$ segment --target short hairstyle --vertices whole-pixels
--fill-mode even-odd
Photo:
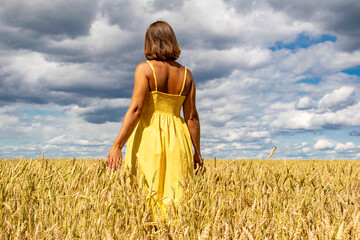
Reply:
[[[145,57],[149,60],[158,60],[162,61],[167,60],[176,60],[180,55],[181,51],[174,32],[170,25],[163,21],[156,21],[149,26],[146,32],[145,36],[144,49],[144,53]]]

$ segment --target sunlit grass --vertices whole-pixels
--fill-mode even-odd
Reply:
[[[89,239],[159,239],[266,239],[332,239],[360,239],[360,161],[314,160],[217,160],[215,169],[213,160],[205,160],[206,171],[194,177],[186,190],[188,200],[180,204],[177,225],[172,221],[151,223],[149,219],[149,210],[145,208],[146,195],[142,193],[141,187],[130,188],[126,183],[126,174],[124,170],[113,172],[107,170],[104,160],[48,159],[32,160],[4,159],[0,161],[0,239],[70,239],[74,238]],[[177,214],[172,211],[171,216]]]

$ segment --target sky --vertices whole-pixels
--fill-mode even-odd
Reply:
[[[192,71],[197,89],[196,102],[201,124],[201,151],[204,158],[232,159],[247,158],[267,158],[276,145],[277,149],[272,158],[281,159],[360,159],[360,8],[360,0],[289,1],[279,0],[240,1],[236,0],[195,0],[177,1],[155,0],[140,1],[98,0],[51,1],[41,0],[0,0],[0,158],[36,158],[41,151],[49,158],[79,157],[90,158],[105,158],[121,127],[122,121],[130,103],[134,82],[134,72],[137,65],[146,60],[143,54],[144,32],[152,22],[159,20],[167,21],[175,31],[182,52],[178,61]]]

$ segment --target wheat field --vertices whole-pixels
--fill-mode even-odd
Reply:
[[[360,239],[360,161],[312,160],[217,160],[215,167],[213,160],[205,160],[206,171],[196,175],[186,187],[186,194],[191,197],[180,204],[178,211],[171,210],[169,222],[159,221],[152,224],[149,219],[149,210],[145,208],[146,195],[141,186],[131,187],[126,186],[127,173],[124,169],[114,172],[108,171],[104,160],[52,159],[0,159],[0,239]],[[176,214],[178,220],[176,226],[172,220]]]

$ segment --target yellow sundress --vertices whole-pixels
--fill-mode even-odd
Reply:
[[[193,176],[193,152],[191,138],[186,122],[180,115],[180,111],[186,96],[181,95],[184,89],[187,73],[186,66],[184,78],[181,90],[178,95],[165,93],[158,91],[157,81],[155,71],[151,63],[147,61],[152,70],[155,81],[155,91],[150,91],[147,98],[139,121],[133,132],[129,138],[127,144],[125,159],[125,166],[130,169],[131,175],[136,178],[140,186],[143,176],[145,179],[145,187],[149,194],[149,197],[146,206],[151,208],[152,212],[151,219],[156,222],[160,213],[162,219],[168,221],[168,207],[172,200],[176,209],[184,194],[184,190],[182,186],[189,178]]]

